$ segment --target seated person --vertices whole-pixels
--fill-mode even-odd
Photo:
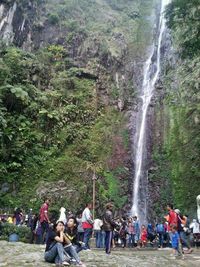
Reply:
[[[46,248],[44,257],[45,261],[51,263],[55,263],[58,265],[68,266],[70,264],[64,260],[64,249],[63,244],[68,240],[65,240],[64,233],[64,223],[61,221],[59,221],[54,224],[53,229],[50,229],[48,235],[47,241],[46,244]],[[70,243],[69,240],[68,243]]]
[[[75,250],[76,254],[80,252],[80,251],[84,249],[84,243],[80,241],[78,241],[78,234],[77,225],[78,225],[75,217],[72,217],[68,219],[67,223],[67,227],[65,231],[65,235],[68,240],[72,243],[72,246]],[[69,250],[69,245],[66,245],[65,247],[65,251],[74,258],[79,265],[80,266],[85,266],[79,259],[78,255],[73,256],[74,252],[74,251],[70,250],[72,251]]]

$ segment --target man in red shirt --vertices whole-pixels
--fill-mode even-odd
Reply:
[[[167,206],[168,214],[168,223],[170,228],[172,225],[173,225],[177,227],[178,225],[178,218],[176,213],[173,209],[173,205],[172,204],[168,204]]]
[[[170,240],[172,240],[172,235],[171,228],[172,226],[175,227],[173,226],[177,227],[178,225],[178,217],[176,213],[173,209],[173,205],[171,204],[167,204],[168,215],[166,217],[167,223],[168,221],[167,230],[169,234]]]
[[[42,232],[42,239],[44,243],[44,240],[48,240],[47,239],[47,235],[49,228],[50,221],[48,215],[48,210],[50,202],[50,201],[47,197],[44,201],[44,202],[40,209],[40,221]],[[44,235],[46,234],[46,238],[44,239]]]

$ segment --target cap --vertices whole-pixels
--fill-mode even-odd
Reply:
[[[173,210],[178,214],[180,214],[180,210],[178,209]]]

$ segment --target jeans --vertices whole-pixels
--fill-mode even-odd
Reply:
[[[101,248],[101,230],[97,230],[95,231],[96,243],[96,248]]]
[[[43,241],[43,243],[46,243],[48,238],[49,225],[48,222],[44,221],[41,223],[41,233]],[[46,232],[46,236],[44,236],[45,234]]]
[[[83,242],[85,243],[85,247],[86,249],[90,249],[89,242],[90,239],[92,235],[92,228],[88,228],[84,229],[84,235]]]
[[[68,254],[77,261],[75,262],[79,264],[80,262],[80,261],[77,250],[76,251],[76,247],[71,244],[69,245],[64,247],[64,251]]]
[[[122,247],[125,248],[126,246],[126,237],[120,237],[122,243]]]
[[[84,246],[82,245],[83,246],[74,245],[73,246],[76,250],[77,254],[78,253],[83,250],[84,250],[88,249],[86,248],[84,244]]]
[[[128,234],[128,246],[130,247],[134,247],[135,239],[135,234]]]
[[[105,231],[105,245],[106,253],[109,254],[111,253],[112,237],[113,235],[112,231]]]
[[[45,256],[44,257],[45,261],[50,262],[48,263],[52,263],[61,264],[64,260],[64,249],[62,244],[60,243],[56,243],[49,251],[45,252]]]
[[[137,243],[140,239],[140,233],[138,231],[135,235],[135,243]]]
[[[83,242],[84,234],[84,232],[78,232],[78,241],[79,241]]]
[[[105,231],[102,230],[100,234],[101,234],[101,239],[100,248],[105,248]]]
[[[184,231],[182,231],[179,233],[180,237],[180,238],[185,246],[189,249],[191,248],[190,242],[189,239]]]
[[[164,235],[164,233],[158,233],[159,239],[159,246],[162,247],[163,247]]]

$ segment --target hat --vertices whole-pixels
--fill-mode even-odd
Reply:
[[[178,214],[180,214],[181,213],[179,209],[175,209],[174,211]]]

